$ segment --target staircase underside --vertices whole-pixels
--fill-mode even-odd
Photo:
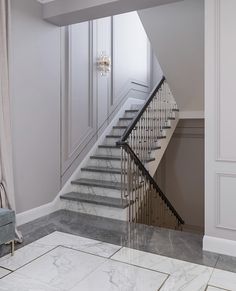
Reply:
[[[88,21],[95,19],[101,18],[133,11],[149,8],[155,6],[176,2],[180,1],[182,0],[134,0],[100,0],[94,1],[92,0],[82,1],[66,0],[68,1],[60,0],[55,0],[48,3],[43,4],[43,18],[49,22],[54,24],[58,26],[64,26],[77,23]]]

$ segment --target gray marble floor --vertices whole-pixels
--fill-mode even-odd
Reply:
[[[236,258],[229,257],[202,251],[202,236],[195,234],[164,229],[142,225],[130,225],[125,222],[84,214],[62,210],[52,214],[31,222],[20,227],[24,237],[24,243],[15,247],[19,249],[55,231],[58,231],[104,242],[120,246],[147,252],[202,265],[236,273]],[[3,246],[0,249],[0,257],[5,255],[9,251],[9,247]]]

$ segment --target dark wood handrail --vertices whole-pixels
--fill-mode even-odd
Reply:
[[[120,140],[116,143],[118,146],[120,145],[127,140],[130,134],[135,127],[136,125],[139,121],[145,111],[153,99],[156,95],[156,94],[159,90],[163,84],[165,80],[166,80],[164,76],[163,76],[161,80],[158,84],[153,90],[150,94],[150,96],[146,101],[145,103],[139,111],[137,115],[133,121],[131,123],[127,129],[122,136]]]
[[[156,182],[150,174],[137,156],[131,148],[127,142],[121,142],[120,144],[131,157],[142,172],[142,173],[149,181],[153,186],[167,206],[175,216],[178,220],[180,224],[184,224],[184,221],[177,212],[171,203],[159,187]]]

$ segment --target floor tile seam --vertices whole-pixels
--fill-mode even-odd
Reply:
[[[149,255],[154,255],[171,260],[175,261],[182,262],[189,264],[191,264],[196,266],[207,267],[205,268],[215,269],[215,267],[213,266],[206,265],[198,263],[185,260],[174,257],[168,256],[161,253],[156,253],[150,252],[145,250],[145,251],[135,248],[133,248],[125,246],[121,248],[124,249],[128,249],[148,254]]]
[[[94,273],[100,268],[103,266],[101,265],[103,265],[109,261],[109,258],[104,258],[104,262],[101,263],[95,268],[87,274],[77,282],[76,282],[74,286],[67,290],[69,291],[76,287],[76,286],[80,284],[86,279],[92,275]]]
[[[109,259],[110,257],[110,256],[108,257],[100,255],[94,253],[88,252],[84,250],[76,249],[75,248],[63,245],[59,245],[56,247],[59,247],[72,250],[78,252],[79,252],[93,256],[94,256],[105,259]],[[118,252],[120,250],[119,248]]]
[[[111,258],[109,260],[123,264],[130,266],[138,267],[139,268],[149,271],[155,272],[161,274],[168,275],[166,276],[171,276],[171,274],[164,272],[156,270],[146,267],[141,266],[139,265],[126,262]]]
[[[54,250],[58,248],[58,246],[56,246],[42,254],[31,260],[18,268],[17,268],[13,270],[9,269],[11,272],[15,272],[19,270],[33,262],[46,255]],[[1,268],[1,264],[0,266]]]
[[[112,257],[122,249],[124,247],[122,247],[118,250],[111,256],[109,257],[105,257],[100,255],[89,253],[85,251],[80,250],[65,246],[61,245],[58,247],[60,247],[73,250],[79,252],[90,255],[101,258],[106,259],[106,261],[112,261],[120,263],[131,266],[133,266],[150,271],[157,272],[155,273],[160,273],[166,275],[171,275],[171,274],[163,272],[148,268],[144,267],[138,265],[125,262],[114,259]]]
[[[219,253],[216,261],[216,262],[214,266],[215,269],[218,263],[220,258],[220,254]]]
[[[165,285],[168,280],[171,276],[170,274],[167,274],[167,277],[157,291],[161,291],[161,290]]]
[[[121,246],[120,248],[109,257],[109,259],[112,259],[113,255],[114,256],[119,252],[123,250],[121,249],[125,248]]]
[[[1,266],[0,265],[0,269],[2,269],[6,271],[12,272],[13,271],[5,267]]]
[[[1,280],[14,272],[15,271],[10,271],[9,269],[9,273],[6,274],[0,278],[0,283],[1,281]]]
[[[223,287],[218,287],[211,284],[209,284],[208,283],[207,288],[210,287],[211,287],[224,290],[225,291],[231,291],[233,290],[222,288]],[[207,290],[207,289],[206,288],[206,290]]]
[[[214,271],[217,269],[213,268],[209,279],[207,283],[207,287],[208,286],[212,277],[214,272]]]

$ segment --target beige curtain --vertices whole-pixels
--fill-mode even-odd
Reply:
[[[12,143],[11,134],[11,124],[10,101],[9,78],[9,37],[10,0],[0,0],[0,207],[5,208],[9,208],[15,210],[14,182],[13,173]],[[21,236],[16,230],[16,235],[19,241],[21,240]]]

